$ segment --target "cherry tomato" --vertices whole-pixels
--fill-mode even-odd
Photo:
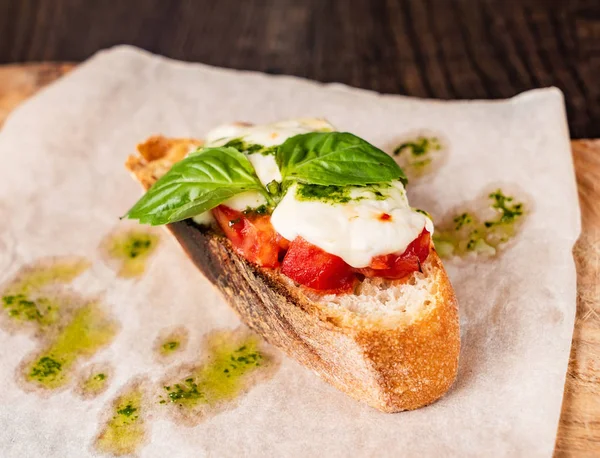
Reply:
[[[223,205],[220,205],[212,210],[219,225],[238,253],[242,255],[248,261],[264,267],[277,267],[280,263],[280,256],[286,248],[288,241],[276,233],[270,221],[270,216],[250,213],[246,214]]]
[[[356,269],[356,271],[370,278],[375,277],[380,277],[390,279],[399,279],[404,277],[415,271],[421,271],[421,263],[424,263],[430,252],[430,233],[424,229],[419,236],[419,237],[409,244],[406,250],[401,255],[393,254],[378,256],[374,257],[368,267],[364,268]]]
[[[291,243],[282,263],[281,272],[291,279],[307,287],[324,292],[346,292],[351,291],[356,279],[351,266],[339,257],[326,252],[302,238],[297,236]]]

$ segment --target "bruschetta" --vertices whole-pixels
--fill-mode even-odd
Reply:
[[[215,128],[202,139],[153,137],[138,145],[138,153],[130,156],[125,165],[148,192],[125,215],[144,224],[166,225],[201,272],[216,286],[245,323],[263,337],[346,394],[384,412],[411,410],[430,404],[445,394],[454,382],[457,373],[460,342],[457,299],[431,239],[433,224],[426,213],[410,207],[405,193],[406,176],[389,155],[355,135],[337,131],[323,119],[300,119],[259,126],[236,123]]]

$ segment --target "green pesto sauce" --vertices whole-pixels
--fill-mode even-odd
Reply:
[[[64,258],[51,261],[44,260],[37,265],[24,267],[6,287],[2,294],[1,306],[10,321],[19,325],[30,323],[36,326],[39,331],[44,331],[53,325],[57,323],[65,306],[66,299],[55,292],[45,291],[47,287],[66,284],[72,281],[90,267],[90,263],[82,258]]]
[[[225,333],[214,336],[210,344],[210,354],[206,363],[191,371],[189,375],[164,386],[165,395],[159,402],[163,404],[175,404],[181,408],[192,409],[202,405],[210,407],[236,398],[244,389],[247,376],[269,363],[269,357],[260,351],[258,337],[251,336],[240,342],[231,342],[230,333]]]
[[[488,195],[488,205],[495,217],[483,220],[474,212],[463,212],[453,217],[450,223],[438,227],[433,237],[437,251],[442,257],[463,256],[473,253],[491,256],[495,255],[500,247],[514,237],[525,213],[524,203],[515,201],[514,197],[506,195],[499,189]]]
[[[161,347],[163,351],[168,353],[177,350],[180,346],[180,342],[176,341],[171,341],[164,344]]]
[[[161,331],[154,344],[154,352],[160,362],[167,362],[175,354],[181,351],[186,347],[188,340],[188,331],[183,327],[176,327],[178,328],[171,329],[167,328]]]
[[[145,271],[147,260],[157,248],[160,239],[157,233],[140,230],[131,230],[125,232],[115,233],[105,242],[106,250],[109,257],[120,262],[120,267],[118,271],[118,275],[125,278],[140,277]]]
[[[259,215],[263,215],[270,214],[271,212],[271,208],[264,204],[254,208],[249,207],[245,210],[242,212],[246,215],[254,214]]]
[[[135,453],[145,440],[146,432],[143,415],[143,393],[142,388],[138,386],[134,386],[119,396],[113,401],[112,408],[112,416],[104,426],[95,442],[95,448],[104,453],[112,454],[118,456]]]
[[[296,196],[299,200],[314,201],[320,201],[330,203],[346,203],[352,201],[359,201],[365,199],[365,196],[360,196],[352,197],[351,192],[354,189],[363,189],[370,193],[370,198],[377,200],[384,200],[390,196],[384,190],[392,186],[388,183],[381,183],[376,185],[354,186],[325,186],[310,184],[298,183],[296,191]]]
[[[27,382],[46,389],[54,389],[62,387],[69,382],[74,365],[81,358],[90,357],[112,341],[117,331],[117,323],[107,316],[98,303],[91,302],[74,311],[70,320],[56,335],[49,344],[35,360],[24,367],[24,375]]]
[[[439,155],[439,151],[442,149],[440,141],[437,137],[425,137],[421,136],[411,141],[404,142],[394,149],[393,154],[399,157],[400,165],[410,177],[419,177],[428,173]]]
[[[424,215],[428,218],[433,221],[433,219],[431,215],[426,211],[421,209],[415,208],[413,208],[413,210]]]
[[[87,378],[82,381],[80,389],[81,389],[81,394],[86,397],[93,397],[99,394],[105,390],[107,386],[109,379],[108,374],[104,372],[100,372],[98,373],[91,373]]]
[[[352,200],[349,187],[337,186],[325,186],[310,184],[303,184],[301,183],[297,185],[296,196],[299,200],[318,201],[324,201],[334,203],[346,203]]]
[[[394,155],[409,154],[416,157],[426,156],[431,150],[440,150],[441,146],[438,137],[426,137],[420,136],[414,140],[405,142],[396,147],[393,153]]]
[[[14,294],[27,294],[38,291],[47,286],[59,284],[66,284],[70,283],[90,267],[90,262],[83,258],[74,257],[72,258],[60,258],[50,261],[42,261],[37,265],[29,266],[23,269],[7,287],[6,292]]]
[[[224,147],[230,147],[242,152],[249,154],[253,154],[258,153],[264,155],[275,155],[277,150],[277,146],[273,146],[267,147],[262,145],[256,144],[252,144],[245,141],[241,138],[237,138],[230,141],[225,144]]]
[[[497,225],[508,224],[514,223],[519,217],[523,215],[524,208],[523,207],[523,203],[519,202],[515,202],[513,196],[505,196],[500,189],[488,195],[488,197],[492,200],[492,208],[496,209],[500,215],[500,218],[496,220],[486,221],[484,223],[487,228]]]

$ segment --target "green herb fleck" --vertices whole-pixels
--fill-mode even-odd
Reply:
[[[426,137],[420,136],[413,141],[408,141],[399,145],[400,146],[396,147],[393,153],[395,155],[400,155],[406,152],[410,153],[413,156],[422,156],[428,153],[433,150],[440,150],[441,146],[439,141],[437,137]]]
[[[473,223],[473,216],[468,213],[463,213],[460,215],[456,216],[453,220],[455,224],[455,230],[460,230],[465,224],[469,224]]]
[[[185,408],[193,409],[198,406],[209,406],[235,398],[243,389],[245,376],[257,370],[263,365],[268,366],[271,359],[259,349],[259,341],[257,337],[249,336],[242,342],[235,343],[230,341],[231,333],[213,335],[210,344],[210,355],[206,363],[194,369],[186,376],[163,386],[169,402]]]
[[[252,214],[261,215],[270,214],[270,209],[267,205],[263,204],[255,208],[248,207],[247,209],[242,212],[246,215],[250,215]]]
[[[108,258],[119,263],[118,274],[120,276],[128,278],[141,276],[144,273],[147,260],[156,249],[160,239],[157,233],[144,230],[135,229],[133,230],[117,232],[107,237],[103,243],[104,250]]]
[[[34,265],[24,267],[6,287],[2,294],[1,308],[12,322],[28,326],[32,325],[36,326],[38,331],[46,332],[59,320],[61,309],[64,313],[68,301],[66,297],[48,289],[49,286],[67,284],[85,271],[89,266],[89,262],[82,258],[68,257],[51,260],[44,260]]]
[[[394,149],[393,154],[398,157],[399,165],[405,169],[410,177],[420,177],[430,172],[433,166],[441,157],[441,153],[442,147],[440,142],[437,137],[430,137],[418,136],[415,140],[404,142]]]
[[[187,344],[188,338],[188,332],[186,328],[182,327],[177,327],[175,328],[166,328],[161,331],[154,344],[154,351],[159,362],[163,363],[168,362],[175,353],[184,349]]]
[[[173,351],[177,349],[179,347],[180,343],[176,341],[171,341],[163,344],[162,347],[165,352]]]
[[[254,154],[258,153],[264,155],[272,155],[276,154],[277,146],[272,146],[268,147],[258,144],[252,144],[245,141],[241,138],[236,138],[226,143],[223,147],[230,147],[242,152],[249,154]]]
[[[463,212],[454,217],[451,224],[441,225],[437,228],[433,238],[438,253],[443,257],[462,256],[473,253],[489,256],[495,255],[502,244],[506,243],[516,234],[524,212],[524,203],[516,202],[514,197],[506,195],[499,189],[487,196],[489,200],[487,212],[495,213],[496,217],[489,218],[482,222],[480,217],[475,212]]]
[[[117,456],[124,455],[134,454],[143,443],[146,435],[145,421],[144,421],[142,405],[144,395],[141,386],[137,385],[131,385],[127,389],[113,401],[111,410],[113,414],[103,427],[94,444],[95,448],[102,452]]]
[[[68,323],[58,333],[43,352],[41,356],[31,363],[26,369],[26,376],[29,381],[47,389],[56,389],[68,383],[71,370],[79,359],[91,356],[110,343],[116,334],[118,328],[116,322],[106,316],[98,303],[92,302],[76,310]]]
[[[500,224],[511,224],[519,217],[523,215],[523,204],[519,202],[515,204],[513,196],[505,196],[499,188],[498,190],[489,194],[489,198],[493,200],[492,208],[496,209],[501,215],[499,219],[485,222],[486,227],[491,227]]]
[[[346,203],[352,200],[350,196],[350,188],[341,186],[324,186],[309,184],[301,184],[303,183],[297,185],[296,195],[300,200],[317,201],[323,201],[333,203]]]
[[[126,406],[116,411],[118,415],[123,415],[127,417],[130,417],[133,413],[137,411],[138,409],[132,406],[134,405],[130,404],[127,404]]]
[[[45,356],[37,360],[31,369],[29,376],[39,381],[43,381],[48,378],[54,378],[61,372],[62,368],[62,364],[58,361],[49,356]]]
[[[100,365],[94,364],[86,369],[80,377],[80,379],[77,392],[84,398],[91,398],[95,397],[104,391],[108,387],[108,383],[110,367],[105,364]]]
[[[414,210],[419,213],[420,213],[424,215],[428,218],[433,221],[433,219],[430,214],[426,211],[421,209],[415,208]]]
[[[17,319],[21,319],[29,321],[40,320],[42,315],[38,309],[35,302],[30,300],[24,294],[20,294],[16,295],[11,295],[2,297],[4,307],[8,312],[10,316]]]

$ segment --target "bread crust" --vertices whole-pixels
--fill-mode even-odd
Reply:
[[[190,221],[183,221],[167,226],[190,258],[210,282],[214,284],[245,323],[272,344],[317,373],[320,377],[350,396],[384,412],[396,412],[415,409],[430,404],[445,394],[454,381],[457,373],[460,342],[457,301],[452,287],[437,253],[433,249],[423,267],[437,284],[437,293],[431,297],[431,306],[411,322],[389,327],[360,317],[348,319],[349,311],[344,312],[345,318],[340,320],[340,313],[310,299],[276,270],[262,268],[252,265],[234,251],[226,238],[210,229],[199,226]],[[137,149],[147,152],[150,144],[156,149],[147,154],[129,157],[126,166],[147,189],[153,184],[167,164],[183,158],[188,150],[181,147],[182,143],[198,145],[199,141],[191,143],[189,139],[163,139],[159,141],[154,137]]]

